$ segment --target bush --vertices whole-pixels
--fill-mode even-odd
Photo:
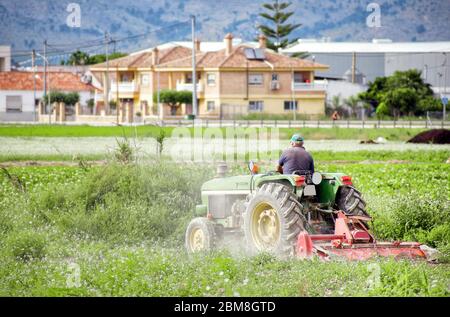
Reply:
[[[80,98],[79,94],[76,92],[69,93],[65,93],[57,91],[53,91],[43,97],[43,102],[47,104],[50,102],[51,103],[56,102],[60,103],[62,102],[66,104],[67,105],[74,105],[78,102],[79,102]]]
[[[45,248],[46,242],[44,236],[40,234],[34,232],[24,231],[19,231],[11,234],[7,239],[6,244],[10,251],[12,256],[19,260],[24,261],[29,261],[35,259],[42,259],[45,255]]]
[[[390,209],[389,213],[383,212],[373,214],[374,218],[374,227],[376,234],[379,239],[403,240],[417,241],[426,244],[432,247],[438,247],[450,244],[450,211],[447,202],[444,200],[432,199],[419,196],[408,200],[402,199],[398,199],[389,204]]]
[[[109,165],[99,170],[88,171],[84,180],[77,184],[64,188],[60,188],[57,192],[43,197],[38,208],[44,210],[50,221],[56,223],[62,230],[72,234],[91,237],[116,243],[148,240],[164,240],[181,242],[184,237],[184,231],[188,221],[192,218],[195,205],[200,201],[200,187],[203,182],[210,177],[211,170],[203,167],[186,169],[178,166],[161,162],[147,166],[127,165]]]

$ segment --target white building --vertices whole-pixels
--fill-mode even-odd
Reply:
[[[365,79],[365,82],[373,81],[376,77],[392,75],[397,70],[402,71],[410,69],[416,69],[422,72],[422,76],[427,83],[431,84],[435,92],[441,94],[445,93],[450,94],[450,42],[394,42],[388,39],[375,39],[371,42],[332,42],[327,39],[319,40],[311,40],[299,39],[297,43],[281,51],[286,54],[305,52],[309,54],[309,59],[313,59],[319,63],[329,65],[330,69],[326,72],[317,72],[315,76],[333,79],[342,79],[348,71],[352,69],[353,60],[355,63],[355,67]]]
[[[42,98],[44,86],[43,73],[39,72],[36,73],[36,81],[33,80],[34,72],[19,72],[13,71],[11,72],[0,72],[0,121],[33,121],[36,114],[38,101]],[[80,96],[80,103],[85,106],[87,101],[94,97],[94,87],[90,84],[84,83],[79,75],[67,72],[48,72],[48,84],[47,91],[72,92],[77,92]]]
[[[9,46],[0,46],[0,72],[10,71],[11,69],[11,47]]]

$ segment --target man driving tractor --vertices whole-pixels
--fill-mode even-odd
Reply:
[[[304,142],[304,138],[298,134],[294,134],[290,141],[290,147],[283,151],[278,163],[277,172],[284,174],[292,174],[296,172],[300,174],[314,173],[314,164],[312,156],[307,152],[303,146]]]

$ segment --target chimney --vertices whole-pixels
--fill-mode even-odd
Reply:
[[[201,51],[200,46],[201,46],[201,42],[198,38],[196,39],[195,40],[195,48],[196,52],[200,52]]]
[[[260,34],[258,40],[259,38],[259,48],[265,49],[267,46],[267,39],[265,35],[264,34]]]
[[[233,47],[232,41],[233,39],[233,35],[230,33],[229,33],[225,36],[224,41],[225,45],[226,53],[227,56],[231,54]]]
[[[155,47],[152,52],[152,63],[153,65],[157,65],[159,62],[159,51],[157,47]]]

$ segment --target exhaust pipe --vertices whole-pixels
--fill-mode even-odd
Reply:
[[[220,162],[222,163],[219,163],[216,169],[216,177],[221,178],[225,177],[228,171],[228,167],[226,163],[224,162]]]

